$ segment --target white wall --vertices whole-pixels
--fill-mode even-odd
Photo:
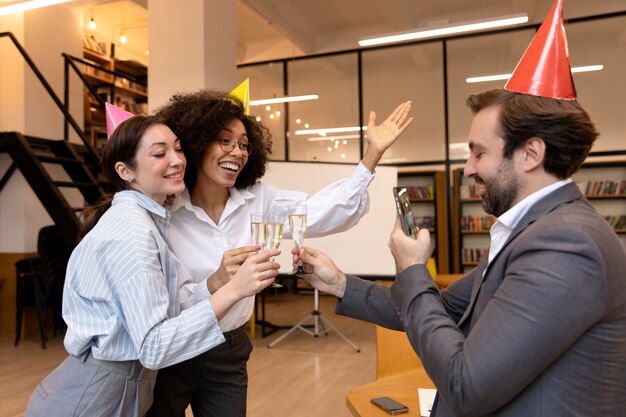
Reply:
[[[184,8],[177,2],[166,0],[148,0],[149,16],[149,35],[150,67],[148,83],[150,113],[162,105],[176,92],[193,91],[203,88],[214,88],[229,91],[235,87],[236,53],[236,37],[235,0],[187,0]]]
[[[53,139],[61,139],[63,135],[62,114],[8,38],[2,38],[0,42],[0,131],[18,131],[25,134]],[[82,25],[80,15],[64,4],[0,17],[1,30],[13,32],[58,96],[63,100],[63,52],[82,57]],[[53,222],[18,170],[12,177],[0,194],[0,252],[21,253],[36,251],[36,240],[39,229]],[[73,116],[82,126],[83,114],[83,103],[82,88],[75,77],[71,85],[70,103]],[[0,158],[0,175],[4,174],[13,161],[4,153]],[[81,199],[70,204],[82,205]]]

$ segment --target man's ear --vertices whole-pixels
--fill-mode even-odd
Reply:
[[[545,158],[546,146],[545,142],[539,137],[532,137],[527,140],[522,149],[523,151],[523,159],[522,163],[526,171],[531,171],[535,169],[543,167],[543,163]]]
[[[132,171],[125,163],[121,162],[116,162],[115,166],[115,170],[122,180],[123,180],[130,183],[130,182],[134,181],[134,174]]]

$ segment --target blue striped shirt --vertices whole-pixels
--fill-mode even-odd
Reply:
[[[63,317],[68,327],[64,343],[68,353],[78,356],[90,347],[95,358],[112,361],[140,360],[143,366],[150,369],[157,369],[189,359],[222,343],[224,339],[210,301],[206,298],[187,309],[181,310],[179,299],[179,286],[186,283],[186,279],[179,280],[179,274],[189,275],[179,269],[179,264],[167,245],[167,232],[171,213],[148,197],[136,191],[122,191],[115,195],[112,205],[75,249],[69,261],[63,297]]]

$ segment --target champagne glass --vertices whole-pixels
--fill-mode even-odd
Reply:
[[[266,247],[269,249],[278,249],[281,243],[283,235],[284,223],[285,219],[284,216],[268,214],[264,216],[266,230],[265,234],[266,238]]]
[[[250,216],[252,243],[257,246],[261,247],[260,251],[267,249],[277,249],[281,243],[283,231],[284,220],[277,216],[260,213],[251,213]],[[271,288],[282,288],[282,285],[277,283],[272,283]]]
[[[307,225],[307,205],[303,203],[288,207],[289,222],[291,231],[291,235],[297,248],[300,249],[303,245],[306,233]],[[300,274],[305,273],[301,259],[298,263],[296,273]]]
[[[285,218],[284,216],[267,214],[264,217],[265,225],[266,247],[268,249],[278,249],[282,241]],[[273,288],[281,288],[284,286],[278,283],[274,283],[270,286]],[[272,256],[272,260],[274,259]]]
[[[265,249],[267,241],[266,238],[266,228],[264,216],[262,213],[251,213],[250,215],[251,229],[252,243],[257,246],[261,247],[261,251]]]

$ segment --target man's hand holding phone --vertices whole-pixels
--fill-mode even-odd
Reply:
[[[400,203],[400,208],[398,208],[398,217],[390,237],[388,245],[394,257],[398,274],[413,264],[426,264],[432,254],[432,250],[430,242],[430,235],[427,229],[417,229],[413,223],[407,224],[403,224],[403,220],[409,217],[403,215],[405,212],[403,203]],[[401,201],[406,193],[400,193],[401,189],[407,190],[403,187],[397,187],[393,189],[396,197],[396,202]],[[412,211],[410,217],[412,220]],[[408,202],[408,196],[406,198]]]

